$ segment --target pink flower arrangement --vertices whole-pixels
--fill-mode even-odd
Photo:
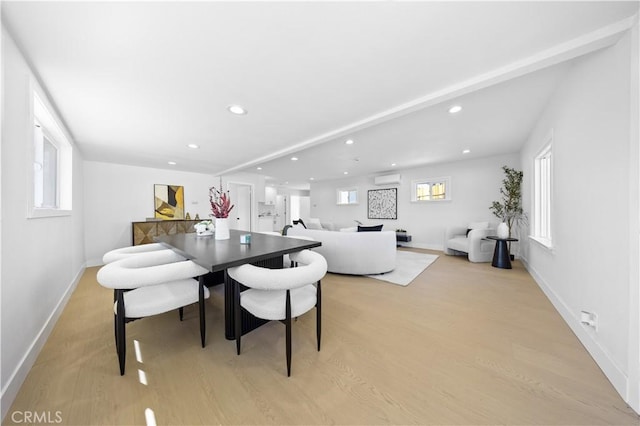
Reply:
[[[215,218],[227,218],[234,205],[232,205],[229,196],[229,192],[224,192],[214,186],[209,189],[209,195],[212,213]]]

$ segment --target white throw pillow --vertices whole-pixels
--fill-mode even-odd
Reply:
[[[323,229],[319,218],[310,218],[307,220],[305,220],[305,224],[307,227],[307,229],[312,229],[321,230]]]

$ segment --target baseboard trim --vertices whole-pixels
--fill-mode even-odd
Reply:
[[[20,389],[30,370],[33,366],[39,354],[50,335],[57,321],[64,309],[83,274],[86,268],[86,263],[83,264],[52,312],[16,368],[5,386],[2,390],[0,395],[1,417],[3,422]]]
[[[628,397],[627,393],[628,385],[628,377],[610,356],[605,348],[601,346],[585,328],[571,310],[553,290],[537,271],[537,270],[530,265],[525,258],[521,258],[520,260],[538,285],[591,356],[618,393],[628,404]]]

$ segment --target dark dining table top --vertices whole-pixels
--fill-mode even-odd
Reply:
[[[301,250],[320,246],[321,242],[305,240],[282,236],[234,230],[230,230],[230,238],[225,240],[216,240],[214,235],[208,236],[198,236],[194,233],[185,233],[154,237],[155,241],[163,244],[212,272],[221,271],[228,268],[248,263],[252,263]],[[247,234],[251,234],[251,244],[241,244],[240,237]]]

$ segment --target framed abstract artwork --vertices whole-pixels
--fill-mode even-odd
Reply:
[[[184,214],[185,210],[184,205],[184,190],[183,186],[172,185],[154,184],[154,217],[158,219],[184,219]]]
[[[397,219],[397,188],[391,188],[387,189],[368,190],[368,219]]]

